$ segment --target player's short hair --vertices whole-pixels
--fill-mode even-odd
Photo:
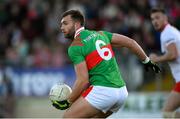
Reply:
[[[166,14],[165,10],[163,8],[159,7],[155,7],[153,8],[152,8],[150,12],[151,14],[154,13],[159,12],[165,14]]]
[[[85,20],[84,15],[78,10],[67,10],[69,11],[65,11],[62,15],[61,18],[65,17],[69,15],[70,15],[73,20],[78,21],[80,22],[81,26],[84,26]]]

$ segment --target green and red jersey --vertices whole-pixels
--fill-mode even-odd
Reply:
[[[68,50],[68,54],[74,65],[78,64],[85,60],[88,68],[89,77],[89,81],[91,85],[102,86],[119,88],[125,85],[125,83],[122,78],[120,73],[118,65],[115,58],[114,53],[111,46],[112,33],[104,31],[98,31],[100,32],[87,30],[82,30],[74,39],[71,45]]]

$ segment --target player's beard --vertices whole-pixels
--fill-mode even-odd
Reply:
[[[73,29],[72,27],[68,34],[65,35],[65,38],[72,40],[74,39],[75,32],[74,28],[75,29],[73,25]]]

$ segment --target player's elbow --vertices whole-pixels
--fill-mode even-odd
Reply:
[[[169,60],[171,60],[172,61],[177,59],[178,55],[175,53],[171,53],[169,56]]]
[[[79,77],[78,80],[79,84],[83,86],[87,85],[89,82],[88,77]]]
[[[175,54],[173,57],[172,55],[172,60],[176,60],[177,58],[177,56]]]

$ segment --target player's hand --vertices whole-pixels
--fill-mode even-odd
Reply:
[[[64,110],[70,107],[70,102],[68,100],[64,100],[62,101],[52,101],[52,105],[57,109],[62,110]]]
[[[153,62],[157,62],[159,58],[158,58],[157,54],[153,53],[152,52],[149,56],[150,60]]]
[[[149,71],[149,69],[153,70],[154,72],[159,73],[161,72],[161,70],[157,64],[153,62],[148,58],[147,60],[143,62],[144,66],[145,66],[145,70],[148,71]]]

